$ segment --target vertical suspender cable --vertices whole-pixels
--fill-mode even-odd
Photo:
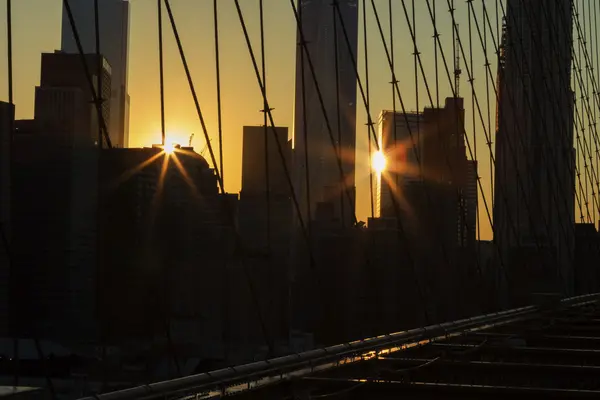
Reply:
[[[273,268],[271,235],[271,194],[270,175],[269,156],[268,121],[266,96],[263,99],[263,109],[261,110],[263,114],[264,137],[265,179],[266,213],[266,237],[268,276],[267,278],[269,294],[269,308],[267,311],[267,318],[272,315],[271,312],[273,305],[273,295],[276,291],[273,284],[274,281],[273,276],[274,271]],[[263,86],[266,94],[267,92],[266,67],[265,42],[264,25],[264,11],[263,0],[259,0],[260,28],[261,65]],[[270,357],[275,354],[269,354]],[[269,349],[272,350],[271,346]]]
[[[14,107],[13,92],[13,63],[12,40],[12,0],[7,0],[7,52],[8,92],[8,100],[10,105]],[[9,303],[14,306],[16,302],[14,300],[17,291],[15,287],[15,268],[13,263],[11,262],[8,244],[7,233],[5,232],[4,221],[0,227],[0,232],[2,236],[2,240],[9,259],[10,286],[12,290],[10,292],[13,301]],[[14,369],[14,386],[18,386],[19,382],[19,333],[17,326],[13,326],[13,347]],[[12,115],[10,116],[9,123],[11,151],[14,134],[14,110]],[[16,324],[18,318],[10,318]],[[10,155],[12,161],[12,151]],[[12,314],[14,310],[10,310]]]
[[[98,144],[100,149],[104,148],[103,147],[102,142],[102,126],[100,121],[104,118],[103,108],[103,104],[105,100],[103,97],[102,88],[102,82],[103,60],[101,59],[100,44],[100,35],[99,12],[99,7],[98,0],[94,0],[94,17],[95,39],[95,43],[96,63],[98,70],[96,71],[97,85],[97,91],[98,101],[100,106],[98,112],[102,114],[98,116]]]
[[[164,0],[165,5],[173,33],[186,76],[197,114],[208,149],[218,183],[222,190],[224,190],[222,177],[216,159],[214,149],[210,143],[208,131],[204,117],[202,112],[197,94],[185,53],[169,0]],[[269,338],[265,323],[259,305],[258,297],[248,271],[247,266],[242,262],[242,268],[246,277],[251,296],[252,302],[256,310],[259,322],[264,339],[271,351],[272,342]],[[229,223],[234,231],[235,243],[236,249],[243,253],[243,248],[240,237],[235,224],[234,215],[229,202],[225,201],[223,206],[227,215]],[[297,201],[289,176],[289,171],[284,163],[284,170],[293,195],[294,205],[297,206]],[[278,141],[278,149],[283,161],[283,156]],[[314,259],[311,252],[311,265],[314,265]],[[247,30],[243,30],[248,42]],[[239,4],[235,3],[240,14]],[[261,91],[264,90],[261,81]],[[258,77],[260,81],[260,74],[257,73]],[[271,119],[270,111],[267,110]],[[253,65],[255,61],[253,57]]]
[[[162,145],[166,146],[165,113],[164,78],[164,63],[163,40],[162,9],[162,0],[157,1],[158,28],[159,62],[160,103],[161,121],[161,135]],[[165,308],[166,317],[165,322],[165,331],[171,356],[174,362],[178,376],[182,376],[179,362],[171,336],[170,319],[170,314],[171,314],[169,297],[171,292],[169,286],[170,279],[166,276],[164,278],[166,307]]]
[[[215,63],[216,83],[217,105],[217,115],[219,150],[219,168],[221,175],[221,181],[224,182],[223,155],[222,113],[221,102],[220,58],[219,22],[219,17],[218,0],[213,0],[213,7],[214,42],[215,50]],[[227,261],[224,259],[223,294],[223,312],[222,335],[224,355],[224,359],[228,361],[229,355],[229,325],[227,321],[229,320],[229,278],[227,265]],[[225,193],[224,187],[220,187],[221,193]]]
[[[363,26],[364,48],[365,78],[366,76],[365,89],[366,93],[367,105],[371,104],[370,103],[369,77],[368,60],[368,42],[366,8],[367,0],[363,0],[363,5],[362,9],[363,17]],[[373,188],[373,178],[372,157],[372,146],[371,137],[369,133],[370,126],[373,122],[371,120],[370,115],[367,111],[367,119],[368,155],[369,181],[370,196],[371,218],[375,217],[374,197]]]
[[[333,150],[337,153],[338,158],[342,157],[341,125],[340,95],[339,74],[339,60],[338,37],[338,31],[336,13],[337,0],[333,0],[332,5],[333,31],[334,57],[335,80],[336,100],[336,117],[337,139],[337,146],[335,146]],[[342,227],[345,227],[344,208],[344,201],[345,181],[341,178],[340,185],[340,195],[339,199],[340,203],[340,220],[342,224]]]
[[[162,0],[157,0],[158,24],[158,37],[159,59],[159,74],[160,96],[160,106],[161,128],[161,143],[164,147],[166,144],[165,110],[164,80],[164,65],[163,42],[163,35],[162,12]]]
[[[306,108],[307,110],[306,93],[305,60],[304,43],[303,44],[304,37],[303,28],[304,30],[303,13],[303,8],[301,4],[298,6],[299,12],[299,21],[298,25],[299,33],[298,43],[300,54],[301,73],[302,109],[304,151],[305,175],[304,173],[307,208],[307,220],[306,220],[308,236],[311,237],[312,218],[310,184],[309,155],[309,145]]]
[[[392,110],[393,112],[392,117],[393,147],[394,151],[392,156],[396,159],[398,155],[397,152],[398,141],[397,134],[397,125],[396,112],[397,114],[396,99],[395,86],[397,82],[395,71],[394,43],[393,32],[393,15],[392,0],[388,0],[389,23],[390,37],[390,49],[391,69],[392,79],[391,83],[392,99]],[[394,168],[393,175],[394,173],[394,178],[395,190],[398,190],[399,181],[398,177],[399,173],[397,171],[398,168]],[[385,151],[385,143],[381,143],[382,151]]]
[[[215,52],[216,81],[217,89],[217,107],[218,129],[219,151],[219,168],[221,176],[221,181],[224,185],[223,151],[222,117],[221,98],[220,68],[219,32],[218,19],[218,8],[217,4],[218,0],[214,0],[213,6],[214,26]],[[222,193],[226,193],[223,185],[221,188]]]
[[[106,100],[103,98],[102,87],[102,81],[103,61],[101,57],[100,42],[99,4],[98,0],[94,0],[94,19],[95,41],[96,69],[97,67],[96,76],[96,82],[98,98],[100,103],[99,110],[97,107],[97,112],[103,113],[101,115],[97,115],[98,123],[98,148],[100,152],[103,148],[102,131],[102,125],[101,121],[104,117],[103,108],[103,102]],[[102,349],[102,353],[101,357],[102,361],[102,390],[104,391],[107,386],[106,352],[106,346],[103,325],[101,333]]]
[[[489,80],[485,78],[486,92],[487,122],[487,130],[489,133],[490,140],[486,140],[486,144],[490,150],[489,155],[490,181],[491,205],[493,210],[494,202],[494,167],[491,155],[493,154],[491,146],[492,146],[491,110]],[[487,24],[483,23],[483,48],[485,59],[484,67],[488,69],[490,65],[488,56],[487,41]],[[487,13],[486,9],[485,0],[481,0],[484,15]],[[477,26],[477,18],[475,14],[475,22]],[[490,34],[493,35],[493,33],[490,28]]]
[[[421,158],[420,157],[421,144],[420,137],[421,139],[420,126],[420,114],[419,91],[418,66],[418,58],[419,54],[416,42],[413,42],[414,48],[413,54],[414,62],[415,91],[416,109],[417,120],[416,118],[416,130],[417,142],[416,148],[412,148],[414,153],[418,153],[417,157]],[[415,1],[413,0],[411,1],[412,11],[412,22],[414,34],[415,38],[417,35],[417,27],[415,15]]]

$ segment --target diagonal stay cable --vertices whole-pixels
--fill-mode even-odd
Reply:
[[[275,140],[283,169],[292,195],[292,200],[299,222],[302,233],[309,250],[310,266],[315,269],[316,263],[312,250],[312,246],[300,208],[289,170],[283,152],[282,146],[276,133],[274,120],[272,114],[258,65],[250,40],[242,11],[240,6],[238,0],[234,0],[242,29],[245,37],[246,43],[252,62],[259,86],[261,90],[269,120],[269,126]]]
[[[71,28],[73,34],[84,71],[88,86],[91,92],[97,115],[102,128],[102,133],[108,148],[112,148],[112,144],[102,110],[101,102],[102,102],[99,96],[101,96],[101,88],[98,88],[98,94],[96,91],[85,55],[72,11],[69,0],[63,0],[63,4],[67,14]],[[98,146],[102,147],[102,142],[99,142]],[[97,73],[101,74],[101,70]]]

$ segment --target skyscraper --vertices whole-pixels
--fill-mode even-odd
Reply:
[[[378,217],[395,217],[396,213],[391,194],[395,199],[401,210],[403,201],[400,197],[400,193],[406,193],[406,189],[412,184],[421,181],[422,177],[419,175],[418,152],[421,148],[419,131],[424,123],[423,113],[406,113],[384,110],[379,115],[380,142],[381,150],[384,154],[386,159],[386,167],[377,183],[378,189],[376,195],[378,207]]]
[[[294,169],[297,193],[304,219],[314,219],[319,207],[333,209],[333,217],[347,227],[353,222],[355,190],[356,92],[356,75],[352,59],[356,57],[358,37],[358,10],[356,0],[335,0],[341,15],[341,20],[330,1],[317,1],[301,0],[299,8],[300,23],[297,42],[294,137]],[[336,148],[333,147],[318,95],[318,89],[321,94]],[[317,85],[315,85],[307,55],[301,44],[303,35],[314,69]],[[336,157],[339,152],[341,158],[343,178]],[[342,21],[349,40],[350,46],[347,45],[342,27]]]
[[[534,0],[525,2],[508,0],[498,72],[499,97],[498,101],[494,216],[495,240],[507,259],[513,249],[526,247],[547,250],[548,257],[544,260],[538,259],[539,264],[551,269],[544,272],[547,277],[562,275],[568,292],[572,286],[568,264],[573,248],[574,200],[573,141],[573,96],[570,86],[572,22],[571,2]],[[552,287],[557,290],[557,284]]]
[[[278,149],[278,144],[283,152],[287,169],[290,169],[289,161],[291,150],[288,146],[288,129],[285,127],[266,128],[263,126],[243,126],[243,133],[242,179],[242,187],[241,191],[242,195],[264,195],[267,190],[272,194],[289,194],[289,187]],[[276,132],[278,143],[275,140],[272,131],[273,128]],[[265,150],[265,134],[267,141],[267,147]],[[267,189],[267,180],[270,185]]]
[[[110,99],[110,105],[111,113],[110,118],[106,121],[113,147],[127,147],[129,138],[129,106],[128,81],[127,77],[128,65],[129,25],[129,2],[121,0],[104,0],[99,2],[99,10],[100,52],[108,61],[112,68],[112,85]],[[71,0],[70,2],[76,27],[80,38],[84,53],[96,53],[96,45],[94,0]],[[68,16],[63,8],[62,35],[61,46],[63,51],[69,53],[79,53]]]

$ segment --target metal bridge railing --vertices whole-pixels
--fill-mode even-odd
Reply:
[[[399,332],[294,354],[282,357],[247,364],[136,387],[85,398],[82,400],[123,400],[185,397],[191,395],[209,396],[214,395],[230,395],[258,388],[340,366],[369,360],[383,354],[388,354],[414,347],[457,336],[470,332],[479,331],[534,317],[548,309],[543,306],[528,306],[515,309],[468,318],[446,323]],[[564,299],[559,302],[559,307],[572,307],[595,303],[600,299],[600,293]]]

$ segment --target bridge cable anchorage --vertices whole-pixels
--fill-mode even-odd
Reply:
[[[102,109],[102,98],[101,88],[98,88],[98,94],[94,85],[92,75],[89,69],[76,24],[73,15],[69,0],[63,0],[63,5],[67,15],[80,57],[86,78],[88,86],[92,95],[94,106],[95,106],[97,115],[102,128],[102,134],[108,148],[112,148],[112,143],[109,135],[107,126]],[[102,144],[98,143],[99,147],[102,148]]]
[[[225,191],[222,179],[203,115],[189,68],[183,47],[169,0],[164,0],[170,23],[175,38],[190,90],[202,129],[218,183],[223,193]],[[224,197],[223,206],[234,235],[236,252],[240,256],[240,261],[250,293],[252,303],[257,315],[263,338],[268,347],[270,352],[272,352],[272,341],[269,335],[261,309],[257,294],[245,261],[245,249],[235,221],[234,213],[229,202]]]

